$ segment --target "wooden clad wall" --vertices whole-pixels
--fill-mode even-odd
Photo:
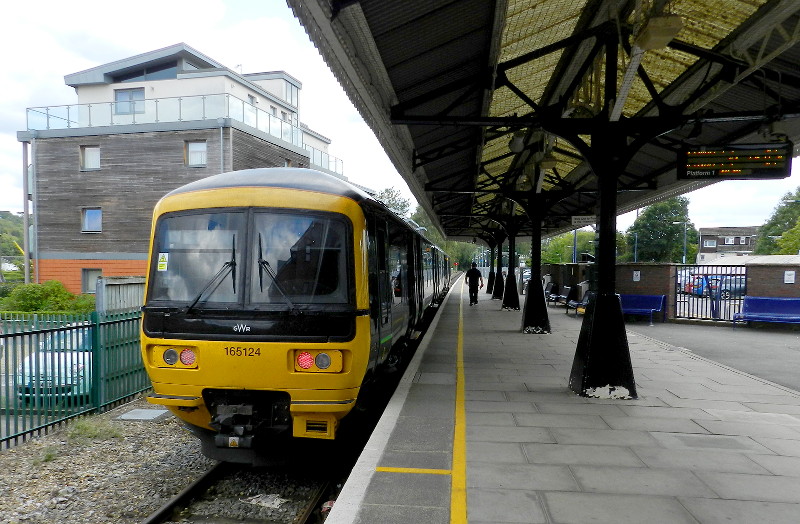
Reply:
[[[36,140],[36,179],[39,252],[100,253],[146,253],[153,207],[162,196],[179,186],[220,172],[220,129],[199,130],[135,133],[40,139]],[[308,167],[308,158],[235,129],[225,128],[224,135],[225,170],[285,166],[287,159],[294,167]],[[188,140],[207,140],[207,162],[205,167],[187,167],[184,161],[184,143]],[[81,210],[86,207],[101,207],[103,214],[102,233],[81,233]],[[100,170],[80,171],[80,146],[100,146]]]

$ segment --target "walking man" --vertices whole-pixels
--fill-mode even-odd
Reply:
[[[470,302],[470,306],[478,304],[478,295],[479,289],[482,289],[484,284],[481,272],[477,268],[477,264],[473,261],[471,269],[467,271],[465,276],[468,284]]]

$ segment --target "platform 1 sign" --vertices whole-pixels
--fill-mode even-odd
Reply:
[[[722,146],[708,146],[684,148],[678,153],[677,178],[683,180],[699,180],[712,179],[716,180],[755,179],[782,179],[790,176],[793,145],[791,142],[755,144],[734,144]]]

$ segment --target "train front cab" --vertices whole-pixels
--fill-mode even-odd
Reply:
[[[371,320],[368,287],[367,239],[364,216],[359,205],[352,200],[332,195],[272,188],[249,188],[245,191],[228,189],[191,193],[163,199],[156,207],[150,265],[151,269],[142,329],[142,355],[155,392],[147,400],[167,407],[207,440],[212,433],[217,445],[233,447],[250,445],[244,435],[253,426],[279,429],[287,424],[294,436],[333,439],[339,422],[354,406],[367,369],[376,363],[370,347]],[[304,336],[305,331],[314,330],[325,310],[307,308],[308,313],[290,314],[284,298],[275,298],[279,310],[250,308],[242,292],[215,306],[211,296],[203,298],[202,307],[191,307],[191,298],[158,300],[153,283],[179,267],[182,251],[158,244],[158,223],[170,216],[197,215],[209,223],[192,232],[195,237],[213,229],[225,213],[244,213],[246,218],[259,213],[269,213],[277,209],[283,215],[341,216],[349,225],[347,266],[351,305],[337,313],[343,325],[352,321],[352,336],[340,337]],[[250,238],[246,248],[242,240],[235,249],[239,255],[240,290],[259,281],[257,239],[239,225],[237,239]],[[229,240],[218,252],[204,245],[202,257],[229,260],[232,245]],[[323,352],[332,355],[332,364],[325,368],[316,364],[316,356]],[[236,208],[218,208],[220,202],[236,202]],[[269,406],[257,405],[265,400]],[[184,361],[183,355],[193,355]]]

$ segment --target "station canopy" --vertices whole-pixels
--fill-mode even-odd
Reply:
[[[512,223],[521,236],[534,232],[520,202],[536,202],[542,207],[542,235],[552,235],[572,229],[572,216],[596,216],[599,202],[598,177],[584,152],[594,139],[624,126],[624,144],[631,152],[630,160],[616,176],[618,214],[713,183],[713,179],[678,179],[675,165],[683,149],[734,144],[783,144],[800,142],[800,1],[791,0],[288,0],[288,3],[419,202],[449,239],[488,238]]]

